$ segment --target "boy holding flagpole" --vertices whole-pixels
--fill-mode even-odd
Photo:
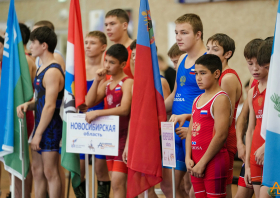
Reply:
[[[34,178],[35,196],[39,198],[46,196],[47,189],[46,187],[48,183],[50,197],[55,198],[59,198],[61,194],[61,184],[58,167],[59,153],[59,145],[62,135],[62,120],[59,114],[60,107],[62,102],[64,85],[64,73],[60,65],[56,63],[53,55],[57,42],[56,34],[49,27],[39,27],[32,32],[30,38],[31,42],[30,49],[33,57],[39,56],[42,61],[42,66],[38,69],[34,80],[35,96],[35,100],[25,103],[17,107],[17,113],[19,118],[24,118],[24,112],[28,110],[35,110],[35,133],[31,142],[32,156],[32,171]]]

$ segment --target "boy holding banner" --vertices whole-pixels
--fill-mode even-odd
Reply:
[[[86,66],[87,90],[89,91],[95,79],[96,71],[102,68],[102,60],[103,54],[106,49],[107,45],[107,41],[106,36],[103,32],[97,31],[92,31],[87,34],[85,38],[85,44]],[[95,171],[97,178],[98,187],[97,198],[109,197],[111,184],[106,163],[106,156],[102,155],[95,155]],[[85,186],[85,154],[80,154],[80,158],[81,180],[81,185]],[[104,101],[102,101],[95,106],[81,110],[84,112],[88,112],[96,110],[100,110],[104,109]]]
[[[97,70],[95,79],[87,95],[86,100],[86,104],[89,108],[93,106],[104,100],[105,96],[108,104],[108,109],[91,111],[86,113],[86,120],[89,124],[93,120],[100,116],[115,115],[120,116],[119,131],[119,147],[118,156],[106,156],[108,170],[111,177],[112,189],[113,189],[114,197],[126,197],[127,166],[122,160],[122,156],[126,141],[127,137],[128,127],[132,96],[131,89],[132,91],[133,80],[128,77],[124,72],[124,68],[128,57],[128,53],[126,49],[123,45],[119,44],[115,44],[108,49],[106,53],[104,64],[104,68]],[[104,82],[101,81],[105,79],[107,74],[112,76],[111,79]]]
[[[253,185],[254,190],[256,198],[259,198],[260,196],[261,187],[263,174],[263,167],[264,155],[265,141],[261,135],[261,128],[263,112],[267,83],[271,54],[273,43],[273,39],[268,39],[263,41],[259,48],[257,58],[257,63],[253,69],[253,77],[258,80],[258,84],[248,91],[248,95],[249,111],[250,109],[249,118],[249,124],[246,136],[246,152],[245,173],[245,177],[244,177],[246,185],[251,184]]]
[[[64,74],[60,65],[56,63],[53,55],[57,42],[56,34],[49,27],[40,27],[32,31],[30,38],[31,42],[30,48],[32,56],[39,57],[42,61],[42,66],[37,71],[34,82],[35,94],[35,100],[25,103],[17,107],[17,112],[19,119],[24,117],[23,111],[31,110],[35,110],[35,133],[31,142],[32,156],[32,171],[34,179],[35,193],[35,197],[42,197],[46,196],[47,188],[48,183],[50,197],[57,198],[61,197],[61,184],[58,167],[59,153],[59,145],[62,134],[62,121],[59,114],[60,107],[62,102],[64,85]]]
[[[228,134],[228,129],[230,125],[230,120],[232,115],[231,104],[229,97],[226,92],[223,91],[219,85],[219,79],[222,72],[222,64],[219,57],[211,54],[206,54],[195,61],[195,68],[196,80],[200,89],[204,89],[205,93],[201,94],[194,100],[192,110],[192,115],[186,141],[186,163],[188,171],[192,175],[191,179],[196,198],[213,197],[226,197],[227,178],[229,165],[229,155],[225,144]],[[188,117],[186,114],[184,115],[173,115],[170,120],[182,126]]]

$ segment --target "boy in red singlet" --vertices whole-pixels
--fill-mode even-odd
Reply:
[[[104,64],[104,68],[97,70],[95,80],[92,85],[87,95],[86,100],[86,104],[89,108],[95,105],[106,98],[108,105],[108,109],[91,111],[86,113],[86,121],[90,123],[93,120],[100,116],[112,115],[116,115],[120,116],[119,133],[119,152],[117,157],[113,156],[108,156],[106,157],[109,173],[111,177],[111,181],[114,197],[118,197],[126,198],[127,165],[122,161],[122,155],[125,145],[127,137],[129,118],[132,96],[131,92],[132,88],[133,80],[128,77],[124,72],[123,68],[126,66],[126,62],[128,57],[128,53],[125,47],[121,44],[115,44],[108,49],[106,53]],[[106,76],[106,74],[111,75],[111,79],[101,84],[100,83]]]
[[[125,46],[128,52],[128,58],[126,64],[126,65],[123,69],[124,73],[129,77],[133,79],[133,74],[132,76],[130,65],[131,53],[130,44],[132,43],[132,39],[128,37],[127,28],[128,30],[129,17],[125,10],[119,9],[113,9],[115,10],[111,10],[106,14],[105,19],[105,26],[107,37],[116,44],[121,44]]]
[[[249,111],[250,109],[249,120],[249,124],[246,137],[246,152],[245,175],[245,180],[246,184],[252,184],[254,189],[255,195],[256,198],[265,197],[266,193],[264,195],[260,195],[261,189],[267,190],[267,187],[261,187],[262,182],[263,166],[264,154],[265,140],[261,136],[261,128],[263,109],[264,105],[267,82],[269,67],[273,42],[272,38],[267,40],[263,41],[259,48],[257,58],[257,63],[253,68],[253,75],[254,79],[258,80],[258,84],[248,91],[248,95]]]
[[[233,56],[235,49],[235,44],[234,40],[229,37],[228,35],[219,33],[214,35],[208,39],[207,44],[207,53],[217,55],[221,59],[222,63],[222,73],[219,80],[219,84],[223,90],[227,93],[231,101],[232,108],[233,112],[233,116],[231,118],[231,127],[230,125],[227,141],[227,149],[229,153],[230,161],[230,165],[228,173],[227,186],[227,198],[231,198],[232,196],[231,189],[231,185],[233,177],[233,167],[234,157],[237,150],[236,145],[236,141],[235,120],[236,112],[242,93],[242,85],[238,75],[235,70],[231,69],[228,64],[228,60]]]
[[[206,92],[198,96],[194,101],[192,111],[192,116],[186,140],[186,163],[188,172],[192,175],[191,179],[196,198],[217,197],[226,197],[227,178],[229,165],[229,155],[226,146],[226,141],[232,113],[231,108],[231,103],[229,97],[226,92],[223,91],[219,85],[219,80],[222,69],[222,63],[219,57],[211,54],[207,54],[197,59],[195,63],[195,71],[197,83],[200,89],[204,89]],[[187,118],[187,114],[179,115],[180,116],[173,115],[170,120],[181,125],[184,123]]]
[[[248,100],[247,97],[243,104],[242,110],[237,120],[236,129],[237,146],[238,152],[238,156],[245,164],[246,152],[246,147],[243,141],[247,127],[248,122],[249,110]],[[254,39],[251,41],[245,46],[244,51],[244,56],[246,60],[248,68],[252,76],[253,76],[254,70],[253,72],[254,68],[258,63],[257,62],[257,57],[258,49],[260,45],[263,41],[262,39]],[[245,180],[244,182],[245,170],[245,166],[243,163],[238,182],[238,187],[237,192],[235,198],[251,198],[254,192],[251,185],[246,185]],[[251,88],[253,87],[259,82],[252,77],[250,80],[249,87]]]

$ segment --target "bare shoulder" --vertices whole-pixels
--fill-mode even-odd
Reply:
[[[46,71],[45,75],[44,80],[45,78],[55,80],[59,80],[60,77],[63,77],[63,75],[59,69],[57,68],[50,68]]]
[[[221,106],[225,105],[230,104],[230,100],[228,96],[224,94],[221,94],[217,96],[214,102],[214,106],[220,107]]]
[[[227,73],[227,75],[226,73],[222,79],[222,84],[228,84],[232,86],[234,82],[236,86],[237,85],[240,84],[238,78],[235,74],[231,73]]]
[[[129,78],[125,80],[123,84],[123,87],[129,87],[133,84],[134,80],[130,78]]]
[[[179,59],[178,62],[178,68],[184,58],[187,54],[187,53],[183,54],[182,54]]]
[[[161,83],[164,84],[168,83],[168,82],[165,78],[161,78]]]

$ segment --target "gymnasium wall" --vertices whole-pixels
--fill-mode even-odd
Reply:
[[[278,2],[277,0],[259,1],[236,1],[196,4],[179,4],[172,0],[149,0],[152,17],[155,24],[155,38],[159,53],[163,55],[167,58],[166,54],[168,50],[168,23],[173,21],[180,16],[186,13],[194,13],[200,15],[204,26],[204,43],[211,36],[216,33],[223,33],[227,34],[235,40],[236,44],[236,51],[229,63],[232,68],[236,69],[241,78],[243,85],[251,77],[246,67],[246,63],[243,54],[243,50],[246,44],[254,38],[265,38],[273,35],[276,17]],[[66,33],[68,24],[68,20],[63,18],[58,14],[64,9],[68,10],[70,1],[62,2],[55,0],[18,0],[15,4],[19,21],[24,22],[28,21],[35,22],[41,20],[49,20],[53,22],[57,31]],[[137,32],[138,14],[139,4],[140,0],[80,0],[81,9],[83,24],[84,34],[88,32],[89,20],[89,11],[94,10],[102,9],[106,12],[115,8],[132,9],[133,15],[133,21],[134,25],[133,38],[136,38]],[[0,3],[0,23],[6,22],[9,8],[9,2],[1,0]]]

